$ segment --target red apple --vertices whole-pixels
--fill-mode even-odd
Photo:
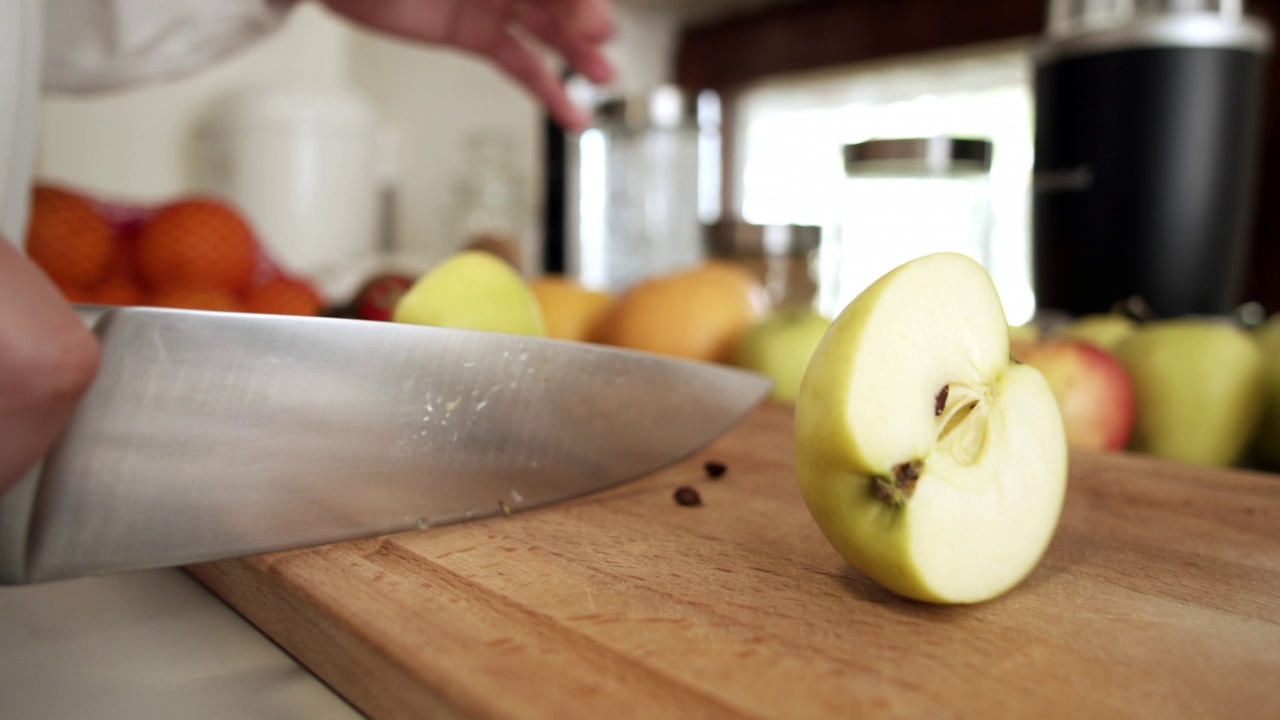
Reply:
[[[1090,343],[1070,340],[1045,340],[1022,345],[1015,354],[1016,359],[1036,368],[1045,376],[1057,400],[1063,416],[1069,447],[1098,450],[1119,450],[1127,447],[1133,427],[1135,412],[1134,393],[1131,380],[1122,364],[1108,352]]]
[[[368,320],[390,321],[394,310],[400,299],[414,283],[413,279],[403,275],[387,273],[375,277],[366,282],[357,294],[353,304],[356,318]]]

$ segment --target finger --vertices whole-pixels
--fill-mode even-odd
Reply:
[[[517,5],[515,0],[463,0],[463,4],[457,8],[447,35],[442,42],[454,45],[462,49],[482,54],[489,54],[507,33],[508,24],[514,18]]]
[[[0,439],[0,493],[16,482],[52,445],[96,371],[98,360],[97,342],[60,294],[39,269],[5,239],[0,236]]]
[[[496,65],[527,89],[544,104],[552,118],[567,130],[574,131],[584,129],[590,120],[585,112],[572,103],[562,85],[555,77],[545,63],[527,46],[509,32],[495,39],[487,54]]]
[[[595,44],[603,43],[612,37],[614,33],[614,23],[611,7],[606,0],[571,0],[572,5],[570,11],[569,23],[574,32],[585,41]]]
[[[613,66],[598,46],[575,35],[572,27],[562,17],[543,6],[527,3],[517,7],[517,18],[521,25],[539,40],[560,53],[570,65],[597,84],[607,84],[613,77]]]

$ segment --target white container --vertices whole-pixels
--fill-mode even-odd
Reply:
[[[356,264],[365,263],[379,250],[379,195],[381,182],[378,121],[369,105],[356,93],[341,88],[289,86],[255,88],[232,95],[212,108],[197,128],[196,181],[199,190],[226,198],[245,213],[267,249],[285,269],[311,278],[324,286]]]
[[[988,140],[941,137],[876,139],[843,147],[847,178],[838,233],[823,240],[819,258],[819,310],[833,317],[878,278],[903,263],[930,253],[947,251],[965,254],[991,269],[991,233],[993,220],[988,185],[993,146]]]

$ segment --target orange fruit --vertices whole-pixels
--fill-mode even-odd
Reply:
[[[752,296],[752,301],[758,304],[769,305],[768,294],[760,278],[747,268],[737,263],[726,260],[710,259],[693,271],[720,277],[725,281],[736,284],[745,293]]]
[[[747,330],[763,317],[768,308],[763,288],[748,271],[723,263],[709,263],[700,267],[656,277],[640,282],[622,294],[602,321],[596,340],[607,344],[691,359],[715,362],[730,362],[735,344]]]
[[[301,281],[288,278],[279,278],[265,283],[249,291],[244,302],[245,309],[250,312],[289,315],[319,315],[323,308],[323,301],[319,294],[309,285]]]
[[[161,208],[142,225],[138,234],[135,255],[138,271],[144,281],[155,287],[170,287],[190,284],[215,287],[235,293],[247,290],[253,281],[259,258],[259,247],[248,224],[235,209],[217,200],[195,198],[176,201]]]
[[[143,304],[146,292],[133,270],[131,257],[124,243],[121,243],[111,261],[106,277],[90,289],[95,303],[105,305],[126,306]]]
[[[139,305],[143,303],[145,296],[143,289],[132,279],[123,275],[113,275],[97,285],[92,290],[93,303],[106,305],[124,306]]]
[[[162,287],[153,292],[148,300],[148,304],[160,307],[184,309],[237,312],[243,310],[243,306],[231,292],[223,288],[211,285],[188,284],[184,285],[173,285]]]
[[[74,284],[64,283],[55,281],[55,284],[64,297],[69,303],[94,304],[98,302],[96,293],[93,289]]]
[[[117,240],[110,225],[88,199],[72,192],[47,186],[40,186],[33,189],[30,221],[26,243],[26,252],[30,258],[60,285],[88,287],[105,277],[117,248]]]
[[[606,293],[591,290],[570,279],[553,275],[547,275],[530,280],[530,287],[543,313],[549,337],[579,341],[588,341],[593,337],[614,301],[613,297]]]

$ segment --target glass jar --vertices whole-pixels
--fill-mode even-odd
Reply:
[[[762,283],[772,307],[810,306],[815,304],[817,287],[816,282],[816,258],[822,236],[822,229],[815,226],[785,225],[754,225],[739,221],[724,220],[707,226],[706,231],[708,253],[711,257],[734,262],[746,268]]]
[[[714,93],[691,94],[673,86],[660,86],[646,93],[607,100],[595,106],[595,125],[567,144],[565,238],[568,273],[590,288],[618,292],[646,278],[697,264],[705,259],[702,235],[703,223],[715,221],[719,206],[719,107]]]
[[[992,144],[987,140],[944,137],[876,139],[843,147],[847,179],[837,233],[823,241],[819,256],[819,310],[832,317],[876,279],[909,260],[934,252],[949,251],[966,254],[990,269],[992,217],[987,183],[991,164]]]
[[[480,131],[469,137],[464,173],[460,177],[455,188],[455,201],[452,225],[453,245],[459,249],[483,249],[503,257],[523,271],[533,268],[532,260],[537,254],[530,238],[531,214],[528,206],[526,181],[514,160],[514,142],[508,135],[498,132]]]

